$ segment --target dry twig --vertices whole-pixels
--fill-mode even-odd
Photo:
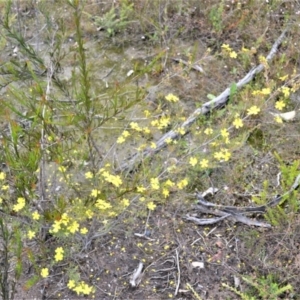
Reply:
[[[266,204],[261,206],[253,207],[239,207],[229,206],[217,205],[211,202],[207,201],[203,198],[203,194],[197,194],[198,202],[196,206],[197,210],[203,213],[213,215],[219,216],[219,218],[214,218],[202,219],[198,218],[188,215],[186,217],[187,220],[192,221],[199,225],[207,225],[214,224],[223,220],[228,219],[236,222],[240,222],[245,224],[249,226],[255,226],[269,228],[272,226],[270,224],[246,217],[245,214],[261,214],[265,213],[268,209],[277,205],[288,195],[300,186],[300,174],[298,174],[292,186],[287,192],[282,195],[277,196]]]
[[[178,273],[178,278],[176,288],[174,295],[176,296],[178,293],[179,288],[180,284],[180,280],[181,274],[180,270],[179,259],[178,251],[176,248],[176,262]]]

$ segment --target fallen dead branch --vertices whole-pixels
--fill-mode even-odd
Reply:
[[[130,278],[130,285],[133,287],[137,287],[139,284],[141,280],[141,276],[143,267],[143,263],[141,262],[140,261],[137,267],[134,271]]]
[[[141,159],[150,157],[159,152],[163,148],[167,145],[166,141],[171,139],[173,140],[178,139],[181,135],[173,129],[168,132],[159,139],[156,143],[156,147],[155,149],[148,147],[144,151],[140,153],[136,153],[131,156],[123,163],[119,166],[118,171],[132,170],[135,164],[140,164]],[[218,96],[212,100],[203,104],[200,108],[197,109],[178,127],[184,129],[186,133],[188,132],[190,127],[201,115],[205,115],[212,110],[217,108],[226,105],[230,95],[230,86]],[[247,73],[236,85],[237,89],[241,89],[245,85],[248,83],[258,74],[265,68],[263,64],[259,64]],[[279,37],[273,45],[269,53],[265,59],[269,62],[274,57],[280,45],[283,41],[289,28],[286,28]]]
[[[266,204],[261,206],[253,207],[239,207],[229,206],[217,205],[204,199],[205,192],[201,194],[199,193],[196,194],[198,200],[197,204],[195,208],[202,213],[212,215],[219,216],[216,218],[201,219],[193,216],[187,215],[185,219],[193,222],[199,225],[209,225],[214,224],[223,220],[228,219],[237,222],[243,223],[249,226],[255,226],[267,228],[271,228],[270,224],[253,219],[245,216],[247,214],[263,214],[270,208],[274,207],[279,204],[283,199],[295,190],[300,186],[300,173],[296,178],[292,186],[287,192],[282,195],[277,196]]]

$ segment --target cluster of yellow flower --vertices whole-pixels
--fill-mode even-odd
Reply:
[[[258,96],[256,95],[262,96],[269,95],[271,93],[271,89],[269,88],[264,88],[260,90],[256,90],[252,92],[253,97],[254,96]]]
[[[69,289],[77,293],[77,295],[81,295],[79,294],[86,295],[90,295],[90,294],[95,292],[95,288],[91,286],[90,286],[83,281],[76,283],[75,280],[69,280],[68,284],[67,285]]]
[[[71,290],[77,293],[77,295],[89,295],[93,293],[95,293],[95,288],[91,286],[90,286],[83,281],[77,282],[74,280],[69,280],[67,287]],[[42,268],[40,274],[42,278],[47,278],[49,275],[49,269],[47,268]],[[57,261],[62,260],[63,256],[63,250],[61,247],[56,249],[57,255]]]
[[[169,102],[178,102],[179,100],[179,98],[173,94],[171,93],[169,94],[164,98]]]
[[[121,144],[125,142],[126,138],[130,136],[130,132],[128,130],[124,130],[121,135],[121,136],[118,137],[117,142],[119,144]]]
[[[229,57],[233,58],[237,58],[237,53],[233,50],[232,49],[228,44],[223,44],[221,47],[223,52],[227,55],[229,55]]]
[[[19,197],[17,200],[17,204],[14,205],[13,208],[14,211],[17,212],[21,210],[25,207],[25,199],[23,197]]]
[[[219,152],[215,152],[214,154],[214,158],[215,158],[220,161],[228,161],[230,159],[231,155],[231,154],[228,149],[224,148],[220,148],[222,149]]]
[[[58,233],[59,231],[63,232],[67,235],[70,233],[74,234],[75,233],[79,231],[79,224],[76,220],[72,220],[71,217],[69,217],[67,213],[63,213],[60,218],[59,220],[55,220],[50,230],[50,233]],[[80,229],[80,233],[83,234],[85,234],[89,231],[84,227]]]
[[[153,127],[157,127],[160,131],[161,130],[167,127],[170,123],[170,117],[166,115],[163,116],[159,119],[153,120],[151,123],[151,124]]]
[[[58,247],[57,249],[56,247],[55,253],[55,257],[54,257],[56,262],[63,260],[64,254],[64,249],[62,247]]]
[[[204,169],[208,167],[209,163],[210,162],[206,159],[202,159],[199,163],[200,167]],[[194,168],[198,163],[198,159],[195,157],[191,157],[189,161],[189,162]]]
[[[116,187],[120,187],[122,185],[122,181],[119,175],[114,175],[110,174],[106,171],[103,171],[102,174],[103,178],[104,176],[105,181],[106,181],[112,184]]]

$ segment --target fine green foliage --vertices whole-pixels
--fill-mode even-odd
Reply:
[[[224,1],[221,1],[221,3],[217,4],[211,8],[210,12],[209,13],[209,19],[211,22],[213,28],[216,32],[220,34],[222,31],[224,27],[223,22],[224,3]]]
[[[1,261],[0,284],[0,294],[2,299],[9,300],[13,300],[16,290],[16,286],[17,282],[20,278],[23,270],[22,267],[22,261],[21,257],[22,251],[21,232],[15,223],[14,228],[10,228],[6,221],[1,216],[0,221],[0,228],[1,250],[0,252],[1,256]]]
[[[111,9],[102,16],[101,17],[97,16],[91,16],[90,14],[86,14],[93,18],[94,22],[98,29],[99,30],[104,30],[106,31],[108,36],[111,37],[115,35],[117,33],[119,33],[125,29],[133,21],[130,21],[130,16],[132,15],[133,7],[133,3],[131,3],[127,0],[121,0],[118,8],[116,8],[114,3],[112,3],[112,5]]]
[[[283,196],[279,204],[275,207],[268,209],[265,217],[268,221],[270,223],[276,226],[281,224],[283,225],[291,221],[291,217],[297,213],[299,209],[298,196],[298,190],[294,190],[289,193]],[[296,178],[299,174],[299,160],[296,160],[291,164],[286,165],[282,160],[276,151],[274,154],[280,164],[280,172],[277,179],[282,189],[282,194],[285,194],[292,186]],[[254,202],[260,205],[265,204],[270,201],[269,182],[265,181],[261,192],[259,197],[256,196],[252,198]],[[276,197],[277,191],[274,197]]]
[[[268,300],[266,299],[275,300],[279,298],[277,297],[288,291],[292,291],[292,286],[289,284],[282,286],[275,281],[274,277],[270,274],[266,277],[261,277],[254,279],[250,277],[241,277],[245,282],[253,288],[255,289],[254,291],[244,292],[239,291],[236,289],[228,285],[223,283],[222,285],[241,297],[241,299],[246,300],[253,300],[258,299],[257,295],[258,293],[259,299]]]

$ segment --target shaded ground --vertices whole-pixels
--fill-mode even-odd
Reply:
[[[252,194],[258,194],[262,189],[262,182],[268,179],[270,196],[276,192],[283,192],[277,185],[278,164],[273,154],[275,149],[287,165],[300,158],[299,131],[299,119],[280,127],[275,124],[269,114],[265,113],[254,121],[260,133],[252,139],[245,139],[243,148],[238,150],[233,162],[221,167],[212,168],[209,174],[195,173],[194,182],[186,193],[175,193],[165,205],[158,205],[157,209],[149,214],[133,215],[128,211],[119,217],[110,232],[93,241],[74,261],[86,281],[96,287],[95,299],[197,299],[197,294],[203,299],[238,299],[237,295],[221,284],[225,283],[242,291],[249,291],[249,286],[240,277],[249,275],[254,280],[271,274],[273,279],[281,285],[291,284],[294,292],[286,292],[281,299],[297,299],[300,294],[299,270],[300,266],[300,214],[291,214],[284,224],[270,229],[254,228],[240,224],[224,221],[216,225],[201,227],[185,220],[186,213],[198,215],[194,207],[196,200],[193,194],[195,187],[202,191],[213,185],[221,190],[210,200],[220,204],[244,206],[250,203]],[[216,95],[246,73],[252,65],[246,67],[237,65],[235,74],[224,67],[223,62],[212,57],[203,58],[206,47],[211,47],[214,53],[224,42],[240,48],[246,40],[249,45],[263,35],[264,42],[260,46],[261,53],[275,41],[281,31],[283,22],[279,11],[270,13],[269,19],[271,28],[265,33],[266,27],[255,24],[255,13],[245,8],[238,18],[230,21],[230,12],[237,8],[228,8],[228,15],[222,32],[217,33],[203,16],[204,12],[187,11],[185,15],[171,15],[169,24],[175,31],[182,25],[185,31],[180,35],[168,43],[170,56],[186,57],[192,50],[197,39],[194,61],[202,61],[206,76],[169,60],[168,56],[163,56],[164,63],[160,64],[161,68],[148,73],[139,83],[145,87],[145,98],[148,102],[142,105],[154,110],[168,90],[180,97],[183,112],[187,115],[206,100],[209,93]],[[46,299],[86,299],[69,292],[63,279],[58,282],[54,275],[43,285],[35,286],[29,292],[19,291],[17,299],[41,298]],[[122,71],[124,78],[130,67],[134,68],[137,63],[162,50],[163,47],[152,51],[145,49],[152,46],[150,41],[139,41],[134,44],[127,45],[122,36],[115,35],[114,42],[123,45],[127,58],[132,56],[131,64],[127,62],[126,67],[117,67],[113,80],[117,80]],[[129,284],[130,276],[141,261],[144,266],[140,284],[134,288]],[[287,61],[283,68],[288,71],[295,65],[299,69],[299,56]],[[133,40],[138,39],[142,33],[134,28],[125,34]],[[198,139],[188,134],[184,139],[188,146],[194,145]],[[96,31],[91,30],[88,37],[93,42],[99,37]],[[171,156],[173,149],[169,148],[161,157],[162,161]],[[134,150],[126,149],[118,152],[119,159]],[[280,54],[291,51],[293,47],[285,45],[281,50]],[[242,20],[252,21],[251,26],[245,29]],[[110,69],[110,65],[100,73],[102,78]],[[297,40],[293,33],[290,39],[290,45]],[[136,234],[146,232],[146,238],[136,236]],[[193,262],[204,263],[198,267],[193,267]],[[50,239],[45,245],[50,247],[54,241]],[[184,52],[189,47],[189,53]],[[193,288],[193,293],[187,284]]]

